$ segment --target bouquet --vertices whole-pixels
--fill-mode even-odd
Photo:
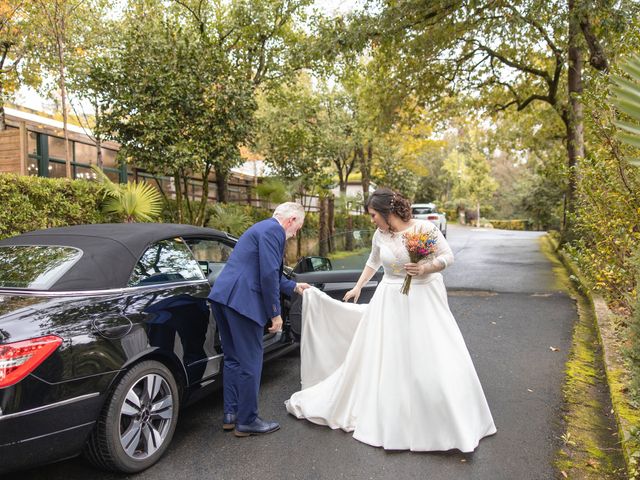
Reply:
[[[436,250],[437,234],[434,228],[429,234],[421,231],[408,232],[403,234],[403,241],[408,252],[412,263],[416,263],[421,260],[426,259],[434,255]],[[408,295],[412,279],[411,275],[407,274],[404,281],[401,289],[401,293]]]

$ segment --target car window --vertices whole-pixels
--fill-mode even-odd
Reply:
[[[76,248],[61,246],[0,246],[0,287],[44,290],[48,289],[60,279],[82,256],[82,251]]]
[[[331,270],[342,270],[363,269],[371,250],[372,238],[375,231],[372,229],[336,232],[333,236],[328,238],[327,243],[331,251],[328,255],[331,265]],[[299,262],[303,261],[307,263],[303,268],[295,271],[315,271],[327,269],[327,264],[323,262],[321,258],[314,258],[319,256],[320,251],[318,239],[309,239],[302,253],[304,257],[292,268],[300,267]]]
[[[189,248],[182,239],[165,240],[155,243],[145,251],[136,265],[129,281],[128,286],[135,286],[162,283],[168,283],[192,280],[204,280],[205,277],[198,263],[194,258]]]
[[[206,261],[220,263],[226,263],[233,249],[234,248],[220,241],[211,239],[185,239],[185,241],[192,251],[194,256],[197,261]]]
[[[415,207],[413,208],[412,209],[412,214],[415,215],[420,215],[432,213],[434,212],[434,209],[429,207]]]
[[[198,262],[204,274],[209,277],[212,273],[216,276],[221,272],[233,251],[233,247],[221,241],[212,239],[194,239],[190,238],[184,240],[192,251],[195,258]]]

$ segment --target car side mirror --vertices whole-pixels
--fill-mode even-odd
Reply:
[[[202,272],[205,276],[208,276],[210,272],[209,263],[208,261],[199,260],[198,263]]]
[[[330,259],[325,257],[315,256],[311,256],[309,257],[303,257],[296,265],[293,270],[296,273],[303,273],[319,271],[328,271],[332,270],[332,265]]]

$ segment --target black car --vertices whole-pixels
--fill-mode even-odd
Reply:
[[[141,471],[159,459],[171,441],[181,407],[205,395],[218,385],[223,357],[218,334],[206,300],[211,287],[233,249],[237,239],[214,229],[168,224],[105,224],[55,228],[32,232],[0,241],[0,473],[75,456],[82,452],[93,464],[106,469],[127,472]],[[307,257],[298,266],[298,273],[286,268],[286,274],[297,281],[312,283],[338,299],[356,283],[360,270],[314,271],[313,264],[327,266],[326,259],[313,262]],[[301,329],[301,297],[281,299],[284,324],[283,332],[271,334],[264,330],[265,361],[297,347]],[[380,272],[364,290],[360,301],[368,301],[376,286]]]

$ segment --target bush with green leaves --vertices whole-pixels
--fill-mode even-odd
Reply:
[[[0,230],[0,239],[37,229],[70,225],[101,223],[114,221],[113,217],[102,212],[100,207],[104,197],[98,184],[84,180],[54,179],[6,174],[0,174]]]
[[[233,203],[217,203],[210,206],[209,215],[208,226],[231,234],[238,237],[254,223],[253,217],[247,212],[247,206]]]
[[[610,305],[631,311],[637,295],[636,278],[630,261],[640,244],[640,170],[628,161],[636,157],[638,150],[633,144],[619,141],[615,125],[619,120],[620,112],[616,112],[610,96],[610,84],[605,78],[592,80],[590,87],[583,96],[585,108],[585,134],[588,148],[587,153],[577,167],[580,175],[577,191],[575,215],[569,219],[573,227],[571,244],[565,246],[595,290],[603,295]],[[640,84],[637,85],[637,95],[640,100]]]
[[[527,219],[496,220],[489,219],[488,221],[495,229],[514,230],[522,231],[525,230],[532,230],[532,222]]]

